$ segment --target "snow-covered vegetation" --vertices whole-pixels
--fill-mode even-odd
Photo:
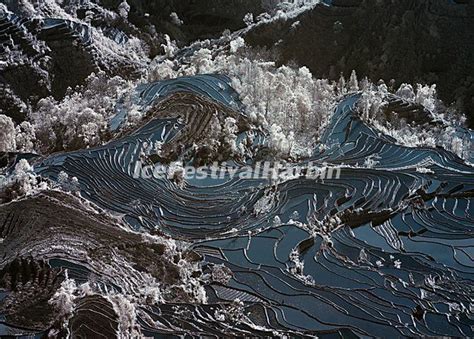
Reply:
[[[395,94],[409,102],[415,104],[420,105],[430,113],[432,121],[436,124],[413,124],[403,119],[398,119],[396,124],[386,121],[382,115],[383,108],[387,105],[386,97],[389,92],[386,85],[382,83],[378,86],[370,85],[362,92],[362,98],[359,103],[359,109],[363,120],[371,124],[383,133],[394,138],[399,144],[410,147],[434,147],[439,146],[456,154],[463,159],[468,160],[470,155],[469,152],[472,147],[472,143],[470,136],[459,133],[458,129],[464,126],[466,118],[462,115],[452,109],[446,107],[442,101],[437,98],[436,89],[436,85],[430,85],[432,86],[417,84],[414,89],[412,85],[403,83],[396,91]]]
[[[51,97],[43,98],[28,114],[27,121],[15,126],[10,118],[0,114],[0,124],[4,132],[0,137],[0,150],[7,151],[34,152],[45,154],[60,150],[70,150],[94,146],[107,141],[111,136],[108,130],[108,124],[119,98],[126,98],[138,83],[160,80],[193,74],[219,73],[228,75],[245,106],[245,112],[253,123],[267,131],[269,143],[275,154],[295,158],[309,155],[319,146],[318,139],[328,122],[339,99],[347,93],[362,91],[362,99],[360,104],[361,118],[370,123],[382,132],[395,138],[400,144],[410,146],[441,146],[467,159],[470,141],[452,133],[463,123],[463,118],[455,117],[436,97],[436,86],[402,84],[396,94],[408,101],[424,106],[441,125],[436,128],[426,128],[403,123],[393,126],[382,119],[380,113],[385,105],[385,98],[389,91],[385,84],[375,85],[365,78],[359,81],[354,71],[347,79],[342,74],[338,82],[315,78],[307,67],[277,66],[246,46],[243,37],[224,35],[229,48],[213,47],[213,43],[204,41],[192,46],[194,52],[183,60],[174,58],[178,50],[177,44],[166,35],[162,54],[146,66],[145,46],[137,39],[131,38],[126,45],[120,46],[104,35],[99,29],[91,27],[98,53],[104,58],[131,58],[141,65],[142,78],[132,82],[117,76],[111,78],[103,72],[90,75],[83,86],[69,90],[65,98],[59,101]],[[290,1],[268,0],[264,4],[269,14],[261,16],[255,20],[250,14],[245,19],[249,27],[259,22],[297,13],[317,4],[320,0],[306,0]],[[78,19],[73,8],[60,6],[56,1],[49,0],[35,5],[25,0],[32,15],[53,16],[87,24],[87,17],[83,20]],[[93,4],[94,8],[111,21],[127,19],[130,7],[124,0],[114,12]],[[132,109],[128,119],[128,124],[139,124],[142,114]],[[229,134],[226,139],[231,146],[236,147],[233,134]],[[176,24],[181,23],[178,15],[174,12],[170,18]],[[222,126],[224,130],[229,131],[229,126]]]
[[[40,177],[35,174],[32,167],[26,159],[20,159],[11,174],[6,177],[0,176],[0,202],[8,201],[30,195],[42,190],[49,189],[50,185]]]
[[[241,37],[230,41],[230,53],[220,52],[215,56],[209,48],[198,48],[186,63],[179,64],[168,59],[151,64],[147,79],[153,81],[187,75],[211,73],[220,73],[228,75],[232,80],[232,84],[239,94],[246,108],[245,112],[256,124],[265,128],[269,133],[270,146],[275,150],[277,154],[299,156],[308,156],[318,145],[318,139],[328,122],[339,99],[346,94],[361,91],[362,95],[360,106],[362,120],[370,123],[382,132],[395,138],[400,144],[411,147],[424,146],[441,146],[467,159],[470,141],[453,134],[457,123],[461,126],[465,119],[459,114],[447,109],[436,96],[436,86],[416,85],[414,90],[412,85],[402,84],[395,94],[410,102],[421,105],[431,112],[433,119],[443,123],[436,129],[408,125],[403,123],[399,126],[392,126],[381,119],[381,110],[386,104],[386,96],[390,93],[386,84],[375,85],[366,78],[358,80],[356,73],[352,72],[347,80],[342,74],[337,82],[315,78],[306,67],[275,66],[274,62],[268,62],[250,53]]]
[[[241,37],[230,42],[230,53],[224,51],[214,56],[211,50],[204,48],[196,50],[187,64],[167,59],[153,62],[147,71],[147,78],[137,82],[154,81],[188,75],[211,73],[227,74],[245,106],[245,112],[255,124],[267,130],[269,134],[269,144],[278,155],[309,156],[318,145],[318,138],[330,119],[336,104],[342,95],[363,90],[360,104],[361,118],[370,123],[382,132],[395,138],[400,144],[408,146],[441,146],[466,159],[470,141],[462,139],[452,133],[456,128],[455,122],[461,125],[464,118],[454,119],[452,114],[436,97],[435,86],[427,86],[402,84],[395,93],[407,101],[422,105],[432,113],[434,119],[441,122],[443,127],[429,129],[402,123],[396,127],[380,119],[380,113],[386,103],[385,96],[390,92],[385,84],[376,86],[366,79],[358,80],[354,71],[347,80],[342,75],[337,83],[324,79],[316,79],[306,67],[275,66],[274,62],[267,62],[251,55]],[[97,145],[109,139],[108,122],[115,112],[114,108],[118,99],[131,92],[136,84],[118,77],[109,78],[103,73],[91,74],[84,86],[68,93],[64,100],[58,101],[50,97],[40,100],[37,109],[30,113],[28,121],[15,127],[8,117],[0,115],[0,123],[5,127],[0,146],[3,150],[33,151],[43,153],[64,149],[69,150]],[[138,123],[141,117],[130,117],[129,122]],[[166,48],[176,48],[169,40]],[[173,54],[168,50],[167,56],[171,58]],[[229,139],[229,145],[236,144]]]
[[[267,52],[248,47],[241,33],[226,33],[219,39],[199,42],[184,50],[167,35],[163,35],[162,54],[149,61],[142,41],[132,37],[121,47],[96,27],[90,27],[98,55],[120,63],[123,58],[136,61],[137,78],[106,70],[93,72],[77,87],[69,88],[61,100],[49,95],[25,106],[26,121],[0,110],[0,152],[38,153],[45,156],[1,154],[11,165],[6,176],[0,176],[0,203],[21,200],[43,190],[61,190],[96,215],[101,227],[111,224],[105,231],[126,230],[104,246],[96,236],[93,242],[76,241],[68,228],[65,236],[58,232],[60,243],[53,242],[52,252],[41,242],[44,258],[56,258],[55,252],[72,254],[68,261],[87,264],[87,283],[81,285],[67,275],[49,301],[66,330],[68,320],[80,313],[82,299],[89,295],[97,295],[109,302],[116,314],[117,336],[121,338],[142,338],[141,327],[162,328],[169,302],[176,317],[201,316],[203,325],[214,316],[229,336],[232,326],[241,324],[250,329],[255,299],[267,307],[262,283],[254,292],[232,291],[246,273],[242,270],[232,271],[230,250],[244,253],[247,261],[257,264],[251,270],[255,278],[260,270],[254,250],[261,250],[268,268],[275,267],[265,250],[269,249],[278,265],[271,273],[281,273],[285,279],[297,278],[299,289],[326,283],[315,275],[312,259],[329,258],[335,266],[338,260],[354,272],[361,265],[365,271],[390,264],[401,271],[407,267],[403,253],[386,261],[382,255],[373,265],[374,253],[361,247],[358,257],[339,252],[338,243],[357,238],[353,228],[367,226],[384,237],[393,249],[404,247],[392,244],[394,237],[402,243],[389,221],[399,213],[429,212],[430,202],[436,211],[444,209],[436,200],[423,202],[426,181],[439,174],[436,167],[428,168],[432,152],[406,170],[385,168],[384,148],[370,151],[372,144],[381,145],[386,139],[352,149],[353,141],[326,146],[321,142],[338,104],[348,95],[359,96],[352,121],[344,129],[355,134],[362,123],[408,147],[442,147],[470,160],[471,140],[461,132],[465,118],[438,100],[435,85],[403,84],[398,88],[359,77],[354,70],[334,80],[316,78],[306,66],[278,65],[266,56]],[[226,74],[243,102],[241,114],[234,114],[235,100],[227,107],[183,93],[165,99],[148,111],[131,99],[138,85],[172,78],[209,73]],[[320,2],[316,0],[263,0],[269,11],[254,19],[250,14],[244,18],[248,27],[272,20],[284,20]],[[60,0],[21,0],[32,17],[53,16],[91,25],[93,12],[80,19],[70,7],[83,1],[66,1],[67,6],[59,6]],[[317,164],[318,179],[302,180],[302,171],[289,171],[315,152],[328,150],[335,155],[338,146],[355,165],[337,164],[335,178],[328,163]],[[285,165],[284,173],[268,183],[256,178],[245,183],[233,179],[237,167],[267,157]],[[198,161],[228,165],[229,175],[213,182],[207,177],[203,188],[187,178],[188,160],[193,160],[194,171]],[[162,165],[167,179],[147,183],[137,177],[129,178],[130,170],[137,159]],[[114,11],[99,9],[109,20],[127,22],[132,9],[126,0],[120,1]],[[166,117],[169,113],[179,115],[176,125],[164,124],[155,130],[138,129],[155,116]],[[412,113],[422,122],[412,123],[410,115],[398,116],[388,109],[397,103],[395,96]],[[128,114],[117,131],[109,127],[119,105]],[[186,25],[174,11],[168,18],[174,28]],[[101,234],[83,227],[71,216],[71,225],[89,235]],[[290,230],[295,234],[293,249],[281,241]],[[125,135],[109,147],[83,151]],[[185,323],[170,319],[171,326],[188,328]],[[365,178],[367,183],[363,191],[354,182]],[[350,291],[345,287],[327,285],[335,291]],[[348,169],[347,176],[337,183],[342,169]],[[280,304],[296,309],[287,297]],[[72,205],[76,217],[81,217],[79,205]],[[382,287],[394,287],[391,275]],[[456,175],[445,170],[461,183],[464,174]],[[137,234],[144,233],[125,242],[127,235]],[[67,207],[68,199],[62,199],[61,209]],[[36,169],[26,160],[35,159]],[[16,58],[15,51],[9,51],[9,57]],[[192,304],[196,314],[185,307]],[[266,246],[274,238],[276,246]],[[409,179],[400,182],[398,174]],[[221,246],[230,238],[227,249]],[[50,196],[47,205],[57,198]],[[272,223],[277,229],[266,228]]]
[[[312,151],[308,145],[315,145],[318,136],[323,127],[328,121],[337,98],[336,84],[324,79],[314,79],[310,71],[305,67],[300,68],[284,66],[278,67],[272,62],[268,62],[246,55],[243,38],[238,38],[230,42],[231,53],[221,53],[214,57],[212,51],[206,48],[199,49],[191,56],[189,64],[180,65],[169,60],[162,61],[156,64],[152,63],[148,76],[148,81],[154,81],[188,75],[212,73],[219,73],[228,75],[232,80],[232,85],[239,94],[246,108],[245,112],[253,122],[269,130],[271,143],[279,153],[288,154],[293,151],[301,155],[307,155]]]
[[[321,3],[321,0],[263,0],[262,5],[268,12],[260,15],[257,19],[258,22],[267,22],[273,20],[285,20],[296,17],[302,13],[312,8],[316,5]]]
[[[28,116],[30,125],[21,127],[16,137],[24,144],[31,145],[33,139],[36,139],[35,151],[45,153],[56,150],[63,150],[77,149],[97,145],[102,141],[107,139],[108,120],[114,113],[114,108],[118,99],[127,92],[132,90],[130,83],[117,76],[109,79],[104,72],[97,74],[92,73],[86,80],[86,84],[74,92],[70,92],[63,100],[57,101],[51,97],[40,100],[35,111]]]

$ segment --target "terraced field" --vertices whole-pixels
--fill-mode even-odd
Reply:
[[[163,294],[155,301],[148,297],[136,300],[135,325],[144,336],[179,335],[270,335],[280,333],[305,336],[473,336],[474,262],[473,218],[474,172],[472,166],[444,149],[404,147],[361,120],[355,106],[360,99],[360,94],[351,94],[341,100],[321,141],[326,150],[314,150],[312,157],[301,160],[300,165],[311,163],[322,169],[332,167],[340,170],[340,178],[312,178],[293,176],[284,180],[250,179],[227,175],[216,179],[206,172],[204,180],[183,179],[177,182],[175,177],[134,177],[137,163],[167,165],[142,150],[158,141],[180,155],[212,129],[211,120],[231,116],[242,122],[238,140],[253,138],[249,147],[256,152],[267,147],[267,130],[255,131],[242,111],[238,96],[224,76],[206,75],[158,82],[137,88],[135,104],[150,115],[143,127],[126,132],[104,146],[30,160],[36,173],[55,182],[62,171],[77,179],[81,199],[56,191],[2,205],[0,209],[2,273],[2,285],[6,290],[1,309],[2,333],[46,333],[58,319],[57,311],[50,309],[39,316],[32,311],[35,307],[47,310],[48,301],[35,294],[51,297],[64,280],[64,268],[77,284],[88,282],[97,286],[96,293],[76,295],[75,310],[67,325],[73,335],[90,336],[117,331],[120,326],[117,307],[112,307],[114,292],[121,295],[140,295],[151,281],[159,281]],[[427,113],[393,95],[389,99],[391,112],[417,114],[422,121]],[[166,256],[169,238],[187,245],[186,250],[173,257]],[[247,166],[257,164],[257,158],[231,160],[238,174]],[[117,128],[126,119],[127,109],[119,105],[117,114],[110,127]],[[198,280],[207,297],[205,304],[196,294]],[[105,213],[91,213],[86,201]],[[367,158],[376,159],[371,166],[362,166]],[[33,297],[24,301],[25,293]]]

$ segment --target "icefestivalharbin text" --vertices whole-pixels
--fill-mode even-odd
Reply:
[[[202,166],[198,167],[192,166],[185,166],[180,162],[175,162],[168,165],[159,164],[151,165],[147,165],[138,160],[135,164],[133,172],[133,178],[150,179],[154,178],[156,179],[165,178],[172,179],[178,177],[186,180],[193,179],[202,180],[210,178],[213,179],[231,179],[235,178],[244,179],[257,179],[286,180],[295,178],[318,179],[339,179],[341,176],[341,167],[329,167],[324,164],[314,164],[312,161],[305,164],[287,164],[276,161],[277,162],[264,161],[266,162],[258,162],[252,166],[243,166],[239,167],[225,162],[221,163],[215,162],[209,166]]]

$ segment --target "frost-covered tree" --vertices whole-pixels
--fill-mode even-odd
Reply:
[[[39,100],[37,108],[28,115],[29,122],[33,128],[31,134],[36,136],[36,143],[35,147],[38,152],[45,153],[53,151],[78,149],[100,144],[102,140],[107,137],[108,123],[109,118],[116,113],[114,108],[118,99],[123,93],[131,91],[130,84],[119,77],[108,78],[105,73],[101,72],[97,74],[92,73],[86,80],[86,84],[77,91],[67,95],[64,99],[58,102],[52,96]]]
[[[171,38],[168,36],[170,35],[165,34],[165,44],[160,45],[163,49],[167,58],[169,58],[173,57],[177,50],[176,42],[175,41],[171,41]]]
[[[415,98],[415,102],[422,105],[426,108],[432,112],[435,112],[437,108],[438,104],[437,96],[436,91],[436,85],[434,84],[430,86],[425,85],[425,86],[420,85],[422,84],[417,84],[417,89]]]
[[[5,115],[0,114],[0,152],[6,152],[15,151],[16,149],[15,127],[13,122],[11,118]]]
[[[191,58],[192,67],[196,68],[196,73],[201,74],[209,73],[213,71],[213,64],[211,50],[207,49],[206,47],[195,52]]]
[[[374,120],[377,116],[380,111],[387,103],[385,99],[386,95],[386,89],[383,84],[378,86],[372,86],[367,89],[363,91],[360,101],[358,102],[358,106],[361,112],[361,116],[364,121],[370,122]]]
[[[236,53],[239,49],[244,47],[245,46],[245,42],[243,38],[239,37],[230,42],[230,52],[232,53]]]
[[[172,12],[170,15],[171,22],[176,25],[179,26],[183,25],[183,20],[181,20],[176,12]]]
[[[165,60],[161,61],[153,60],[148,71],[147,80],[151,82],[158,80],[163,80],[167,79],[176,78],[178,75],[174,68],[174,63],[166,58]]]
[[[415,93],[412,85],[404,83],[402,83],[399,88],[396,92],[396,96],[397,95],[404,99],[408,101],[414,102],[415,98]]]
[[[337,91],[339,95],[345,95],[343,94],[347,93],[346,84],[345,78],[344,78],[343,74],[341,74],[337,84]]]
[[[357,71],[353,70],[350,76],[350,77],[349,81],[347,85],[349,93],[350,92],[355,92],[359,91],[359,86],[356,72]]]
[[[370,81],[368,79],[366,75],[360,82],[359,85],[360,90],[364,91],[365,90],[369,89],[369,88],[371,85]]]
[[[58,174],[58,178],[57,181],[60,189],[61,189],[68,192],[75,192],[79,190],[79,183],[77,177],[74,177],[70,178],[68,174],[66,172],[62,171]]]
[[[293,132],[289,132],[288,136],[284,133],[280,125],[273,124],[270,128],[269,132],[270,143],[270,147],[278,154],[285,156],[289,156],[293,146],[294,141],[294,137]]]
[[[252,13],[247,13],[244,17],[244,19],[243,20],[246,25],[247,26],[251,26],[254,22],[254,17]]]
[[[262,7],[268,12],[272,14],[265,20],[272,20],[292,18],[295,17],[306,10],[314,6],[320,2],[320,0],[262,0]],[[259,19],[262,20],[262,18]]]
[[[396,125],[386,123],[379,113],[386,104],[385,98],[388,92],[387,86],[383,83],[377,86],[370,83],[364,91],[358,106],[361,114],[361,118],[383,133],[392,137],[402,145],[410,147],[434,147],[439,146],[456,154],[466,160],[470,159],[469,151],[472,147],[472,142],[467,134],[463,132],[460,128],[465,122],[465,117],[458,113],[452,111],[445,108],[441,101],[437,98],[435,85],[426,85],[416,84],[415,89],[412,85],[404,83],[396,90],[395,94],[408,102],[420,105],[431,113],[431,118],[437,121],[440,124],[427,126],[423,125],[417,125],[413,126],[400,119]]]
[[[29,121],[24,121],[16,127],[16,140],[17,150],[20,152],[35,152],[35,145],[36,137],[34,127]]]
[[[238,131],[237,123],[236,119],[235,119],[231,117],[227,117],[224,122],[223,135],[224,133],[223,137],[225,145],[233,152],[231,153],[237,153],[238,151],[236,142],[237,138],[236,134]]]
[[[49,185],[34,173],[33,168],[26,159],[20,159],[16,165],[12,173],[5,178],[0,183],[0,202],[19,198],[23,196],[33,194],[40,190],[48,189]]]
[[[125,0],[121,2],[118,7],[118,12],[121,17],[125,19],[127,19],[131,8],[129,4],[128,4],[126,0]]]

